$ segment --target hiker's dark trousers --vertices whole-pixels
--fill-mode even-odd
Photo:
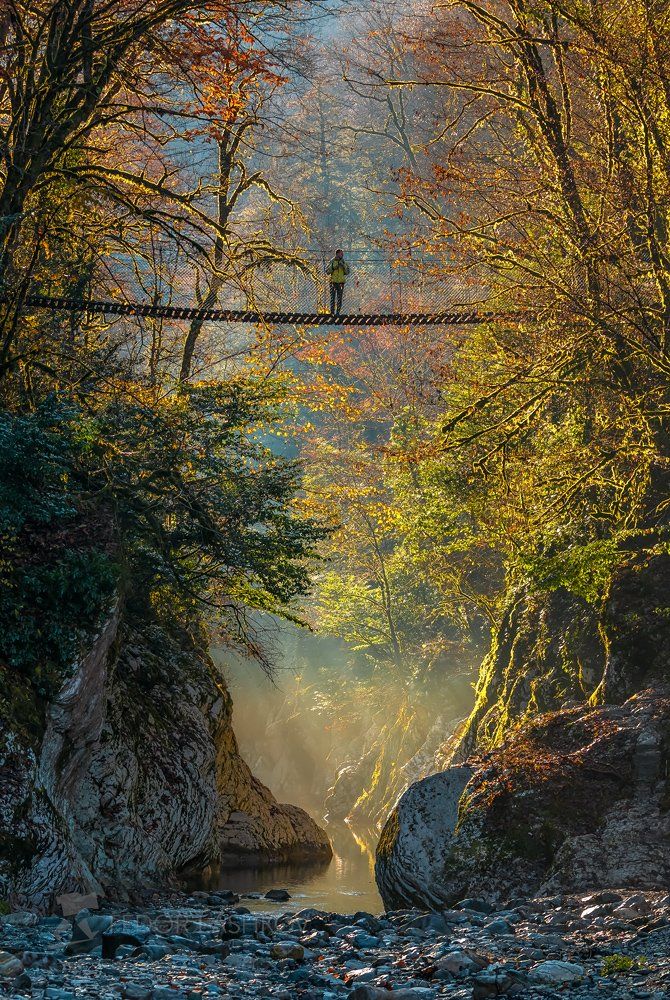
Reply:
[[[330,289],[330,313],[339,313],[341,310],[343,297],[344,283],[342,282],[332,282]]]

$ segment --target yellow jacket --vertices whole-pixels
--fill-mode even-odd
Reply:
[[[346,278],[350,272],[350,267],[344,260],[334,257],[331,261],[328,267],[328,273],[330,278],[330,282],[334,284],[345,283]]]

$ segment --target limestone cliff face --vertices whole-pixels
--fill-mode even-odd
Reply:
[[[447,905],[477,892],[507,896],[516,892],[620,886],[665,886],[670,876],[670,698],[667,687],[670,674],[670,555],[657,551],[634,551],[615,575],[599,608],[563,590],[534,595],[527,587],[512,596],[491,651],[482,668],[475,707],[447,770],[408,789],[384,827],[377,854],[377,880],[386,905]],[[460,787],[457,809],[437,807],[436,802],[451,801]],[[467,767],[471,777],[460,785]]]
[[[123,898],[130,888],[162,883],[184,869],[212,866],[253,855],[279,859],[295,853],[318,857],[330,856],[328,837],[300,808],[278,804],[268,789],[255,779],[239,754],[231,725],[232,704],[228,693],[206,652],[184,633],[127,623],[117,609],[46,711],[46,728],[36,741],[6,719],[0,739],[0,894],[17,905],[46,910],[59,892],[90,890]]]
[[[492,647],[481,668],[476,704],[459,747],[461,760],[476,748],[499,745],[510,729],[542,713],[562,708],[567,704],[602,703],[620,703],[651,684],[662,682],[670,672],[670,613],[667,596],[670,591],[670,556],[663,553],[652,555],[642,552],[633,555],[615,575],[600,606],[592,605],[563,588],[550,592],[535,592],[525,586],[511,596]]]

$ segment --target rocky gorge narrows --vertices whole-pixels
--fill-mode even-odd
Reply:
[[[249,769],[239,753],[231,724],[232,701],[205,648],[179,627],[169,631],[153,623],[133,623],[118,607],[46,709],[45,723],[38,726],[10,701],[0,733],[0,842],[3,848],[0,864],[0,896],[14,908],[28,906],[37,912],[53,912],[58,896],[74,890],[128,902],[136,886],[163,885],[188,869],[208,870],[225,859],[281,860],[291,857],[326,859],[332,855],[327,835],[304,811],[293,805],[281,805]]]
[[[670,992],[670,829],[669,808],[670,699],[657,666],[640,670],[631,634],[620,628],[608,637],[603,624],[565,593],[543,600],[523,594],[488,658],[478,702],[452,753],[452,763],[411,783],[388,816],[377,847],[375,874],[382,902],[357,907],[356,888],[370,868],[363,856],[344,895],[327,836],[301,808],[280,805],[240,758],[231,724],[231,700],[208,654],[181,633],[140,631],[116,612],[49,709],[47,727],[36,753],[19,727],[4,729],[2,836],[24,846],[1,870],[11,911],[0,916],[0,993],[56,1000],[75,998],[277,998],[281,1000],[381,1000],[390,993],[400,1000],[478,1000],[506,996],[663,1000]],[[555,670],[574,676],[570,655],[593,666],[589,682],[594,693],[615,673],[618,698],[570,697]],[[336,877],[312,896],[297,861],[312,861],[311,880],[328,871]],[[481,733],[507,713],[504,739],[486,746]],[[546,700],[544,713],[526,712],[531,693]],[[581,630],[581,643],[558,626],[563,619]],[[536,637],[550,624],[556,639],[552,646]],[[624,577],[610,599],[618,601],[632,582]],[[665,559],[651,568],[656,584],[664,578]],[[639,604],[630,625],[640,629]],[[178,888],[186,876],[192,890]]]

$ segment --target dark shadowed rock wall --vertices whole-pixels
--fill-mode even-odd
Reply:
[[[46,710],[46,723],[38,740],[5,714],[0,742],[0,895],[17,905],[46,910],[60,892],[90,890],[123,899],[132,888],[165,882],[184,869],[210,867],[254,856],[280,860],[292,855],[330,856],[328,837],[305,812],[293,806],[279,804],[268,789],[256,780],[239,754],[231,723],[232,699],[208,655],[184,630],[169,633],[156,625],[133,627],[116,610]]]

